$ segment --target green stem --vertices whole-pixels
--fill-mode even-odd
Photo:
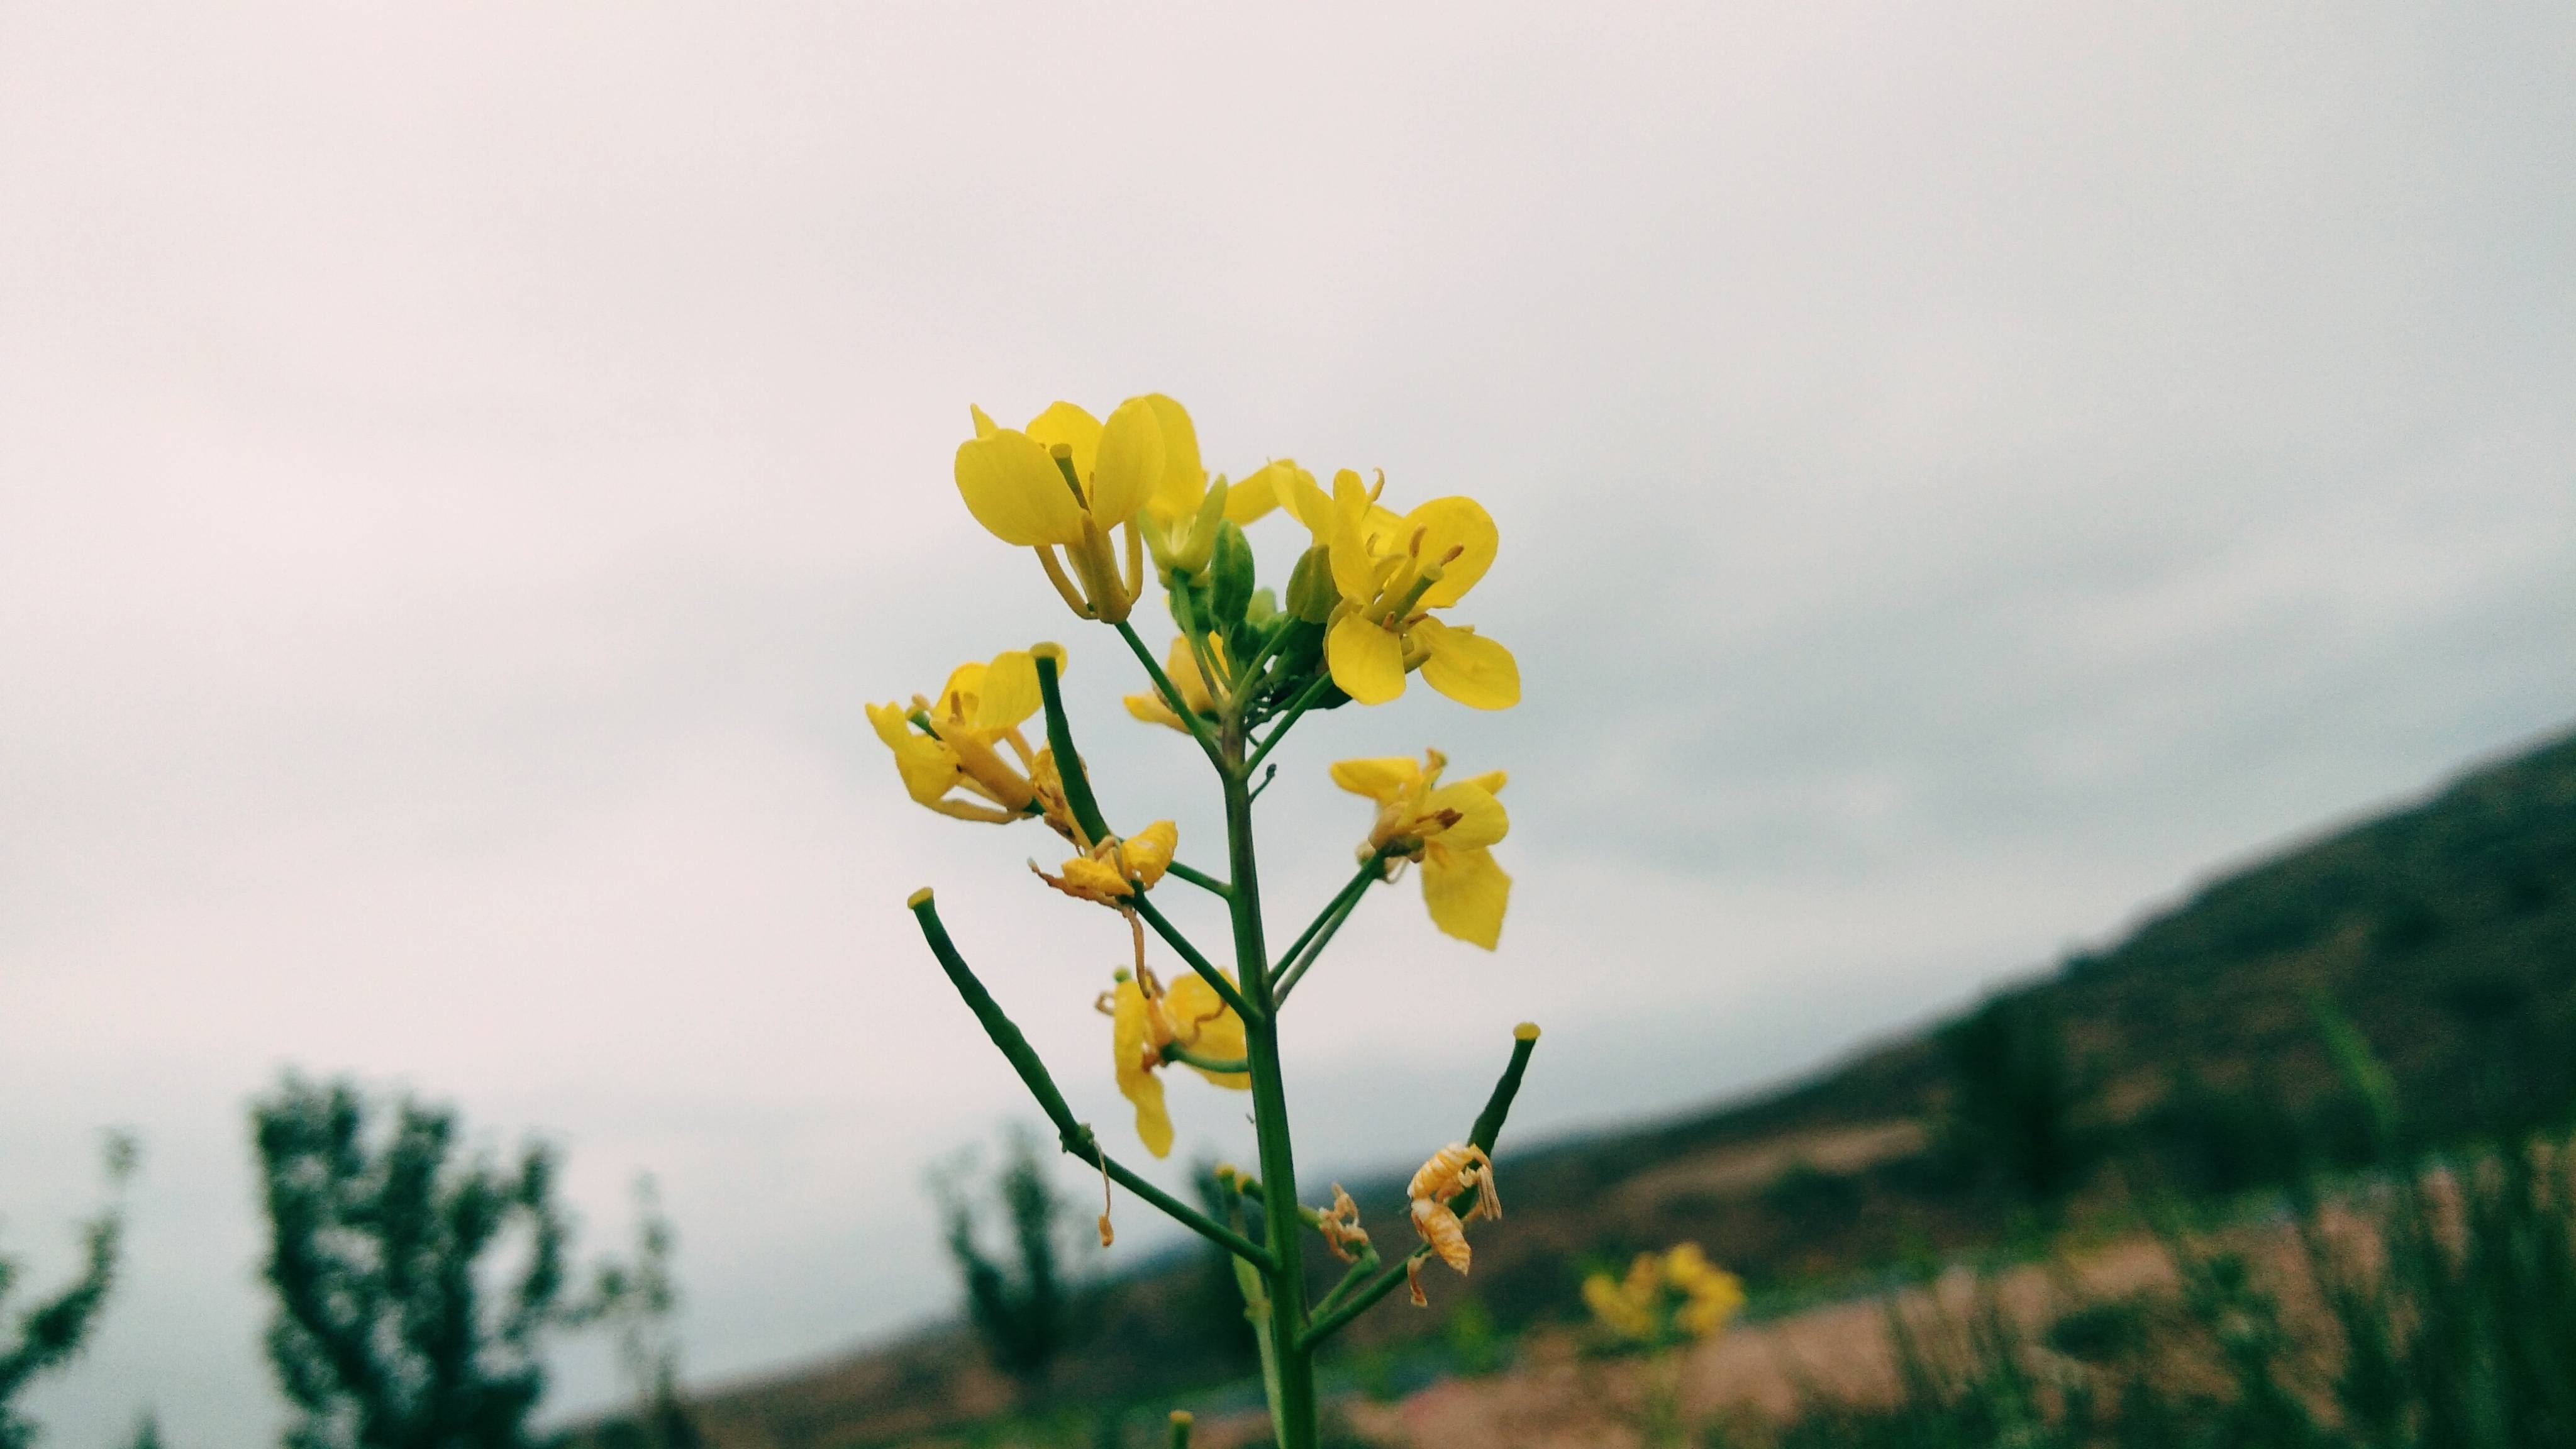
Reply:
[[[1368,886],[1383,878],[1382,858],[1373,856],[1351,883],[1347,884],[1292,948],[1279,969],[1275,998],[1283,1003],[1310,966],[1318,959],[1334,935],[1356,909]]]
[[[1292,965],[1332,917],[1342,909],[1346,898],[1361,893],[1367,885],[1380,878],[1383,870],[1382,857],[1374,855],[1363,863],[1355,876],[1342,887],[1291,944],[1275,969],[1282,972]]]
[[[1257,1010],[1233,981],[1229,980],[1152,904],[1147,894],[1138,891],[1127,898],[1127,902],[1184,961],[1213,988],[1224,1002],[1248,1023],[1256,1016]]]
[[[1512,1055],[1470,1131],[1469,1142],[1491,1156],[1522,1081],[1540,1031],[1534,1024],[1524,1023],[1515,1028]],[[1326,1312],[1321,1310],[1296,1346],[1309,1354],[1313,1348],[1389,1293],[1405,1277],[1408,1265],[1427,1258],[1431,1249],[1427,1245],[1412,1252]],[[1474,1205],[1475,1193],[1471,1191],[1460,1194],[1449,1202],[1453,1211],[1463,1214]]]
[[[1386,1296],[1407,1279],[1409,1267],[1431,1256],[1428,1245],[1415,1249],[1359,1288],[1330,1312],[1316,1318],[1298,1345],[1299,1350],[1310,1355],[1315,1347]]]
[[[1344,1276],[1326,1296],[1317,1303],[1314,1310],[1319,1324],[1328,1319],[1332,1311],[1354,1287],[1379,1268],[1382,1260],[1373,1245],[1364,1245]]]
[[[930,890],[918,891],[909,903],[925,939],[957,991],[1021,1079],[1057,1131],[1061,1149],[1096,1168],[1167,1215],[1266,1272],[1275,1270],[1273,1253],[1182,1202],[1108,1156],[1098,1146],[1093,1130],[1074,1116],[1042,1060],[962,958],[940,920]]]
[[[1087,844],[1095,845],[1111,835],[1089,785],[1086,772],[1071,739],[1069,723],[1063,707],[1055,657],[1041,652],[1036,657],[1036,667],[1042,696],[1049,745],[1069,810],[1088,838]]]
[[[1160,1048],[1160,1056],[1167,1063],[1177,1063],[1220,1074],[1240,1074],[1248,1072],[1249,1065],[1247,1060],[1205,1057],[1175,1043],[1170,1043]]]
[[[1318,676],[1276,722],[1243,766],[1245,774],[1258,766],[1285,736],[1296,721],[1332,684],[1328,672]]]
[[[1228,883],[1174,860],[1167,868],[1170,874],[1221,898],[1228,898],[1232,895]]]
[[[1219,761],[1229,841],[1232,914],[1237,970],[1258,1012],[1246,1015],[1246,1036],[1263,1193],[1267,1203],[1292,1205],[1298,1201],[1292,1143],[1260,909],[1258,878],[1240,713],[1230,716]],[[1270,1257],[1268,1299],[1279,1389],[1272,1409],[1278,1449],[1315,1449],[1318,1427],[1312,1348],[1305,1342],[1307,1323],[1300,1222],[1296,1212],[1271,1209],[1261,1214]]]
[[[1121,619],[1115,626],[1145,669],[1151,681],[1212,762],[1223,772],[1225,764],[1216,741],[1209,733],[1206,724],[1188,704],[1128,622]]]

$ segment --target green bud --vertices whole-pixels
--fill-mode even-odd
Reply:
[[[1332,576],[1327,547],[1319,545],[1307,551],[1294,567],[1287,589],[1286,603],[1288,610],[1306,622],[1320,624],[1328,620],[1340,597]]]
[[[1247,604],[1245,618],[1247,623],[1257,628],[1267,626],[1278,612],[1275,596],[1271,589],[1265,587],[1254,590]]]
[[[1220,520],[1216,527],[1208,567],[1213,621],[1222,628],[1242,623],[1254,586],[1254,558],[1240,527],[1230,520]]]

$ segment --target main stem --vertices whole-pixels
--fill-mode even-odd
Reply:
[[[1279,1389],[1273,1408],[1278,1449],[1312,1449],[1318,1438],[1312,1348],[1300,1346],[1308,1318],[1302,1262],[1298,1198],[1277,1031],[1276,1002],[1268,973],[1252,827],[1245,731],[1237,713],[1223,727],[1220,756],[1230,854],[1231,910],[1238,978],[1258,1013],[1244,1024],[1264,1199],[1263,1223],[1271,1257],[1269,1307]]]

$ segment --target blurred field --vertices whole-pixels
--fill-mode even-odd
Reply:
[[[1689,1359],[1684,1396],[1698,1408],[1737,1404],[1781,1417],[1818,1386],[1867,1398],[1893,1382],[1881,1295],[1965,1259],[2005,1263],[2084,1243],[2065,1263],[2005,1271],[1997,1300],[2028,1323],[2072,1281],[2118,1292],[2174,1274],[2138,1214],[2149,1199],[2261,1219],[2278,1190],[2461,1142],[2508,1141],[2567,1122],[2576,1094],[2576,739],[2564,737],[2464,776],[2428,799],[2232,870],[2121,939],[1924,1034],[1881,1044],[1780,1094],[1614,1135],[1533,1147],[1505,1140],[1499,1156],[1509,1218],[1479,1235],[1472,1279],[1436,1278],[1429,1312],[1391,1300],[1361,1322],[1333,1369],[1356,1430],[1420,1445],[1614,1443],[1638,1366],[1577,1354],[1579,1271],[1688,1238],[1745,1276],[1756,1320]],[[986,1367],[963,1329],[938,1329],[853,1359],[718,1392],[700,1401],[702,1427],[724,1449],[828,1449],[925,1439],[984,1440],[1014,1408],[1014,1387]],[[1174,1402],[1201,1409],[1217,1443],[1258,1404],[1223,1281],[1195,1256],[1098,1289],[1089,1340],[1057,1368],[1053,1435],[1094,1436],[1122,1418],[1141,1426]],[[1353,1189],[1380,1233],[1401,1232],[1399,1180],[1392,1176]],[[2256,1257],[2289,1251],[2278,1219],[2253,1227]]]

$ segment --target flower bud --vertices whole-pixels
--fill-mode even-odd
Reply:
[[[1244,619],[1254,586],[1254,558],[1240,527],[1230,520],[1220,519],[1215,529],[1208,565],[1211,588],[1210,603],[1214,619],[1220,626],[1231,627]]]
[[[1290,577],[1286,599],[1287,610],[1308,623],[1321,624],[1328,621],[1341,598],[1331,572],[1328,547],[1319,544],[1301,556]]]

